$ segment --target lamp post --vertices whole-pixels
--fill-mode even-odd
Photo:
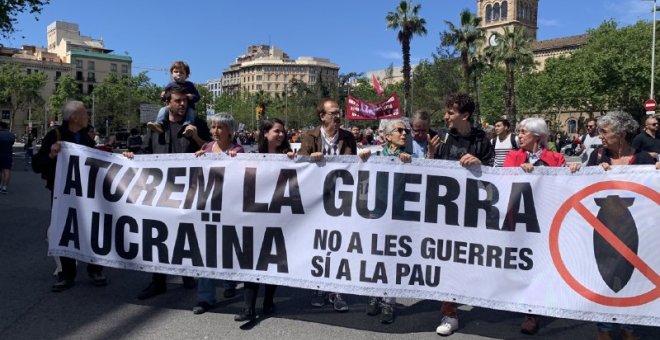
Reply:
[[[656,14],[657,8],[656,4],[657,0],[654,0],[653,13],[653,22],[652,43],[651,76],[651,80],[650,99],[654,99],[654,86],[655,66],[655,48],[656,42],[655,44],[656,38]]]

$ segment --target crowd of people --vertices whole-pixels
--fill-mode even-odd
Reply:
[[[638,125],[631,115],[624,112],[611,112],[595,120],[586,121],[590,139],[581,142],[584,162],[567,165],[563,155],[548,148],[550,133],[545,121],[540,118],[526,118],[514,129],[508,121],[502,119],[495,122],[493,137],[471,123],[475,105],[473,99],[467,94],[459,93],[446,97],[444,119],[447,131],[432,131],[429,112],[416,111],[410,119],[382,120],[377,132],[370,129],[362,131],[356,125],[347,130],[341,128],[340,110],[337,101],[323,98],[317,109],[318,127],[303,132],[287,130],[284,122],[273,117],[262,121],[255,140],[258,153],[285,154],[291,158],[301,155],[309,156],[311,161],[320,161],[330,155],[358,155],[362,161],[374,156],[366,145],[380,144],[383,150],[375,156],[397,157],[403,162],[409,162],[414,158],[452,160],[464,167],[483,165],[488,166],[519,167],[528,173],[541,166],[562,167],[567,166],[574,172],[585,166],[599,166],[606,170],[616,165],[653,164],[660,168],[656,160],[660,147],[656,117],[648,117],[641,135],[637,135]],[[210,117],[205,122],[190,112],[190,104],[196,97],[189,95],[190,88],[173,83],[163,94],[166,106],[141,141],[143,145],[124,151],[124,156],[131,158],[137,153],[154,154],[191,153],[198,157],[211,153],[224,153],[232,157],[245,151],[236,130],[237,125],[230,113],[220,113]],[[93,147],[96,143],[88,133],[89,116],[82,101],[70,101],[65,104],[62,114],[64,123],[47,134],[39,151],[34,157],[32,164],[34,170],[40,173],[52,195],[57,157],[62,141]],[[202,278],[196,281],[189,277],[183,277],[183,287],[197,290],[197,303],[192,309],[195,314],[205,313],[216,305],[217,280]],[[60,256],[57,260],[57,279],[52,288],[52,292],[62,292],[74,286],[76,274],[76,260]],[[380,316],[380,321],[387,324],[394,322],[396,301],[393,297],[376,296],[368,298],[366,314]],[[436,332],[441,335],[450,335],[460,327],[456,302],[442,302],[439,307],[442,317]],[[243,289],[244,307],[235,317],[236,321],[253,320],[257,314],[255,306],[259,284],[246,282]],[[330,304],[338,312],[348,311],[349,305],[338,292],[314,291],[310,303],[318,307]],[[147,287],[137,295],[139,299],[148,299],[167,292],[166,274],[155,273]],[[262,314],[276,313],[274,298],[277,287],[266,283]],[[86,267],[88,275],[94,285],[103,286],[108,283],[101,266],[90,264]],[[539,330],[540,318],[535,315],[526,315],[521,325],[522,333],[533,334]],[[598,323],[599,339],[608,339],[613,324]],[[225,298],[236,295],[236,282],[223,282]],[[634,338],[632,326],[621,326],[625,340]],[[184,67],[177,75],[185,81],[189,73]],[[293,151],[290,142],[300,142],[300,149]]]

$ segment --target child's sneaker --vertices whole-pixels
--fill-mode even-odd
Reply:
[[[163,133],[163,129],[162,124],[161,124],[157,122],[148,122],[147,125],[148,128],[152,131],[156,133]]]

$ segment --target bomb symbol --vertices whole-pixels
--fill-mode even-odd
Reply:
[[[594,198],[595,202],[600,208],[597,215],[597,219],[604,225],[636,255],[638,251],[639,238],[635,222],[628,208],[633,205],[634,198],[623,198],[617,195],[610,195],[605,198]],[[630,263],[602,236],[598,232],[594,230],[593,238],[594,248],[594,253],[600,274],[604,281],[614,292],[618,292],[626,286],[630,279],[635,269],[635,267]]]

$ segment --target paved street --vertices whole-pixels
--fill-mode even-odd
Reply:
[[[233,317],[242,307],[242,295],[228,300],[222,299],[217,308],[203,315],[193,315],[191,308],[196,302],[193,292],[182,288],[179,284],[171,283],[167,294],[145,301],[138,301],[135,296],[149,282],[150,274],[131,271],[108,269],[109,286],[101,288],[94,287],[87,279],[84,266],[80,266],[76,285],[70,290],[60,293],[49,292],[53,279],[54,262],[46,256],[45,232],[49,219],[49,195],[39,175],[23,170],[23,159],[15,159],[13,175],[8,195],[0,195],[0,225],[3,235],[0,239],[0,265],[3,269],[0,273],[0,339],[257,339],[440,339],[434,332],[440,320],[439,303],[435,301],[400,299],[395,324],[382,326],[376,317],[370,317],[365,314],[366,297],[347,296],[351,311],[341,314],[333,311],[330,307],[316,308],[309,305],[310,291],[284,287],[278,290],[276,296],[277,313],[272,317],[247,324],[233,322]],[[594,323],[579,321],[543,318],[541,331],[536,336],[526,336],[518,332],[521,314],[463,306],[460,311],[461,329],[450,339],[594,339],[596,329]],[[660,339],[660,328],[638,327],[636,332],[644,339]]]

